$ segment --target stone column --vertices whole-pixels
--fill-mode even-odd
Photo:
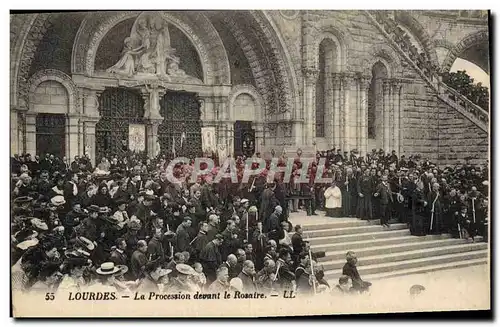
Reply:
[[[394,129],[393,127],[394,133],[394,149],[399,158],[401,152],[400,143],[401,145],[400,135],[400,131],[402,127],[401,124],[401,95],[402,85],[400,81],[396,81],[393,83],[394,105]]]
[[[26,153],[30,153],[32,156],[36,155],[36,119],[37,113],[31,112],[26,112],[25,117],[25,128],[26,132],[25,136],[26,140],[26,147],[25,149]]]
[[[356,76],[355,84],[356,88],[356,126],[356,148],[359,152],[361,151],[363,134],[362,136],[362,116],[363,118],[361,101],[362,85],[362,78],[359,74],[358,76]]]
[[[87,117],[84,122],[84,153],[89,154],[92,166],[95,166],[96,162],[96,144],[95,129],[96,125],[100,118],[92,117]]]
[[[72,158],[80,153],[79,148],[79,125],[80,119],[79,115],[69,115],[67,121],[67,129],[66,152],[66,157],[72,161]]]
[[[343,105],[343,109],[342,122],[343,130],[342,151],[350,151],[352,146],[355,144],[355,140],[353,141],[352,135],[354,130],[355,133],[355,127],[352,122],[356,120],[351,116],[353,111],[355,116],[355,109],[356,102],[352,103],[352,90],[355,89],[354,79],[349,75],[343,75]]]
[[[18,110],[12,109],[11,108],[10,115],[10,139],[11,145],[10,150],[12,154],[19,154],[20,150],[19,137],[19,129],[18,122],[19,124],[18,114]]]
[[[325,94],[324,98],[325,104],[324,106],[325,110],[324,114],[325,118],[325,125],[324,130],[325,140],[330,148],[333,144],[333,127],[334,97],[334,90],[332,73],[328,72],[325,75]]]
[[[365,156],[368,152],[368,94],[371,81],[370,77],[364,76],[360,80],[360,107],[361,125],[360,123],[361,129],[361,149],[359,149],[361,156]]]
[[[144,117],[146,121],[146,127],[145,125],[146,133],[146,149],[148,157],[153,158],[157,155],[158,132],[158,126],[162,123],[163,119],[160,113],[160,100],[165,93],[165,89],[153,88],[146,88],[141,90],[141,92],[144,102]]]
[[[388,80],[383,80],[383,148],[385,152],[391,151],[390,150],[389,137],[390,127],[389,121],[390,109],[390,84]]]
[[[315,127],[315,96],[317,79],[319,74],[318,70],[312,69],[303,69],[304,79],[304,107],[305,117],[304,144],[309,146],[313,146],[312,145],[316,136]]]
[[[345,133],[346,128],[345,127],[346,122],[345,101],[346,96],[345,95],[345,91],[346,81],[344,75],[340,74],[339,77],[339,111],[338,109],[339,117],[339,136],[338,140],[337,149],[340,148],[344,151],[346,146]]]
[[[83,110],[85,115],[82,119],[83,123],[83,131],[84,135],[83,142],[83,154],[89,154],[92,165],[95,165],[96,161],[96,147],[95,128],[97,123],[100,119],[100,115],[98,110],[99,106],[99,102],[98,98],[101,94],[103,90],[85,89],[83,93]]]
[[[341,88],[340,78],[338,74],[333,74],[332,78],[334,91],[333,98],[333,147],[339,147],[341,143],[340,142],[341,136],[340,131],[341,127],[340,120],[340,113],[341,109],[340,104],[341,99],[340,98],[340,86]]]

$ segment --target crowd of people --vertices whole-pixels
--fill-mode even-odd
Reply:
[[[104,158],[94,167],[88,156],[76,156],[72,162],[48,154],[44,156],[16,155],[11,159],[11,248],[13,288],[17,290],[49,292],[89,288],[108,289],[118,292],[160,291],[165,292],[204,292],[215,293],[225,290],[266,293],[292,290],[301,296],[328,291],[346,293],[366,291],[371,284],[362,280],[356,268],[356,254],[350,251],[346,255],[346,263],[338,285],[329,285],[319,260],[324,253],[314,252],[303,238],[301,225],[293,226],[288,219],[289,213],[304,208],[309,216],[324,209],[329,217],[348,216],[367,220],[378,219],[386,227],[394,220],[408,224],[412,234],[451,233],[456,237],[475,239],[478,235],[487,241],[488,205],[488,166],[474,166],[468,163],[441,168],[417,156],[406,157],[375,150],[365,157],[359,157],[356,150],[346,153],[335,149],[318,152],[310,166],[302,168],[302,153],[299,148],[294,159],[290,180],[284,180],[284,174],[274,174],[272,181],[268,178],[271,160],[264,157],[267,167],[246,182],[242,181],[246,157],[236,157],[238,183],[233,183],[229,177],[213,183],[220,166],[192,181],[188,178],[193,172],[194,161],[176,164],[171,172],[176,179],[169,179],[167,168],[170,161],[167,157],[141,158],[133,154],[122,157]],[[316,174],[324,160],[323,176],[334,180],[331,184],[317,183]],[[310,183],[296,183],[301,171]],[[278,161],[278,166],[286,166],[287,159],[283,154]]]

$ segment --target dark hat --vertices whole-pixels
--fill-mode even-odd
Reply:
[[[100,210],[99,206],[95,205],[91,205],[86,209],[89,211],[95,212],[99,212]]]
[[[116,205],[118,206],[123,204],[127,204],[128,202],[127,200],[123,198],[119,198],[119,199],[115,201]]]
[[[14,201],[15,204],[20,204],[30,202],[34,199],[33,198],[28,196],[23,196],[21,197],[17,197]]]
[[[144,196],[144,200],[147,200],[152,201],[156,199],[157,198],[156,195],[146,194]]]

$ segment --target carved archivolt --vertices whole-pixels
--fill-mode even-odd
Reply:
[[[63,85],[68,92],[69,100],[69,113],[77,113],[81,112],[79,97],[79,91],[77,87],[72,80],[68,75],[58,70],[50,69],[41,70],[34,74],[30,79],[27,85],[28,85],[29,93],[30,97],[35,94],[36,89],[42,82],[49,81],[56,81]],[[33,102],[30,98],[29,105],[29,110],[33,110],[32,106]]]
[[[455,45],[448,53],[443,63],[442,68],[442,72],[449,72],[453,64],[458,56],[465,50],[475,45],[483,43],[489,43],[489,37],[488,30],[480,30],[482,31],[475,32],[468,35]]]
[[[232,88],[230,93],[228,97],[228,107],[230,111],[230,117],[233,118],[234,116],[234,103],[239,94],[247,94],[251,96],[254,101],[256,108],[257,117],[255,117],[255,121],[261,122],[264,117],[265,108],[265,104],[261,96],[256,89],[251,85],[243,84],[241,85],[237,85]]]
[[[49,14],[39,14],[33,16],[29,26],[29,31],[20,46],[20,55],[18,60],[14,58],[16,63],[19,63],[17,69],[14,69],[14,73],[12,77],[14,79],[16,86],[13,90],[14,94],[17,94],[18,99],[14,102],[23,107],[27,105],[28,99],[28,79],[32,61],[35,55],[36,50],[46,31],[49,23],[48,20]]]
[[[399,57],[392,48],[386,45],[379,45],[372,48],[372,49],[364,60],[363,60],[361,65],[362,69],[362,74],[371,78],[373,65],[378,61],[382,62],[386,67],[388,71],[388,78],[398,78],[402,77],[403,73],[403,67],[401,61]]]
[[[181,30],[190,40],[199,54],[202,65],[204,83],[209,85],[218,84],[230,84],[230,79],[229,64],[225,50],[221,40],[215,29],[203,14],[194,12],[166,12],[159,12],[166,20]],[[127,12],[116,12],[94,13],[86,17],[79,30],[76,37],[72,57],[72,73],[93,76],[95,57],[99,44],[104,37],[115,25],[124,20],[138,16],[142,12],[136,11],[129,11]]]

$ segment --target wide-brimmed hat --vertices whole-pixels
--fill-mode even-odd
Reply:
[[[64,198],[64,196],[58,195],[56,196],[55,196],[50,199],[51,203],[55,206],[60,206],[65,204],[66,202]]]
[[[84,248],[89,251],[93,251],[95,247],[94,243],[90,240],[89,239],[82,236],[80,236],[76,238],[76,244]]]
[[[36,246],[39,242],[40,241],[36,238],[32,238],[34,239],[31,239],[18,243],[16,247],[22,250],[26,250],[31,247]]]
[[[26,196],[23,196],[15,198],[14,203],[17,204],[21,204],[30,202],[34,199],[32,197]]]
[[[193,275],[195,272],[195,270],[190,266],[186,264],[177,264],[175,267],[177,271],[181,274],[186,275]]]
[[[242,204],[250,202],[248,201],[250,200],[243,198],[245,199],[241,199],[240,202]]]
[[[112,275],[122,270],[112,262],[103,262],[100,267],[96,269],[96,273],[100,275]]]
[[[128,266],[124,265],[117,265],[116,267],[120,270],[114,275],[117,277],[121,276],[127,273],[129,269]]]
[[[48,230],[48,225],[40,219],[38,218],[34,218],[30,220],[31,224],[36,228],[44,231]]]
[[[71,250],[66,250],[64,253],[65,257],[68,258],[88,258],[90,257],[90,253],[84,250],[80,249],[75,249]]]
[[[102,214],[106,214],[110,212],[111,211],[110,208],[106,207],[100,207],[99,209],[99,213]]]
[[[89,211],[95,212],[99,212],[100,210],[99,206],[95,205],[91,205],[86,209]]]

